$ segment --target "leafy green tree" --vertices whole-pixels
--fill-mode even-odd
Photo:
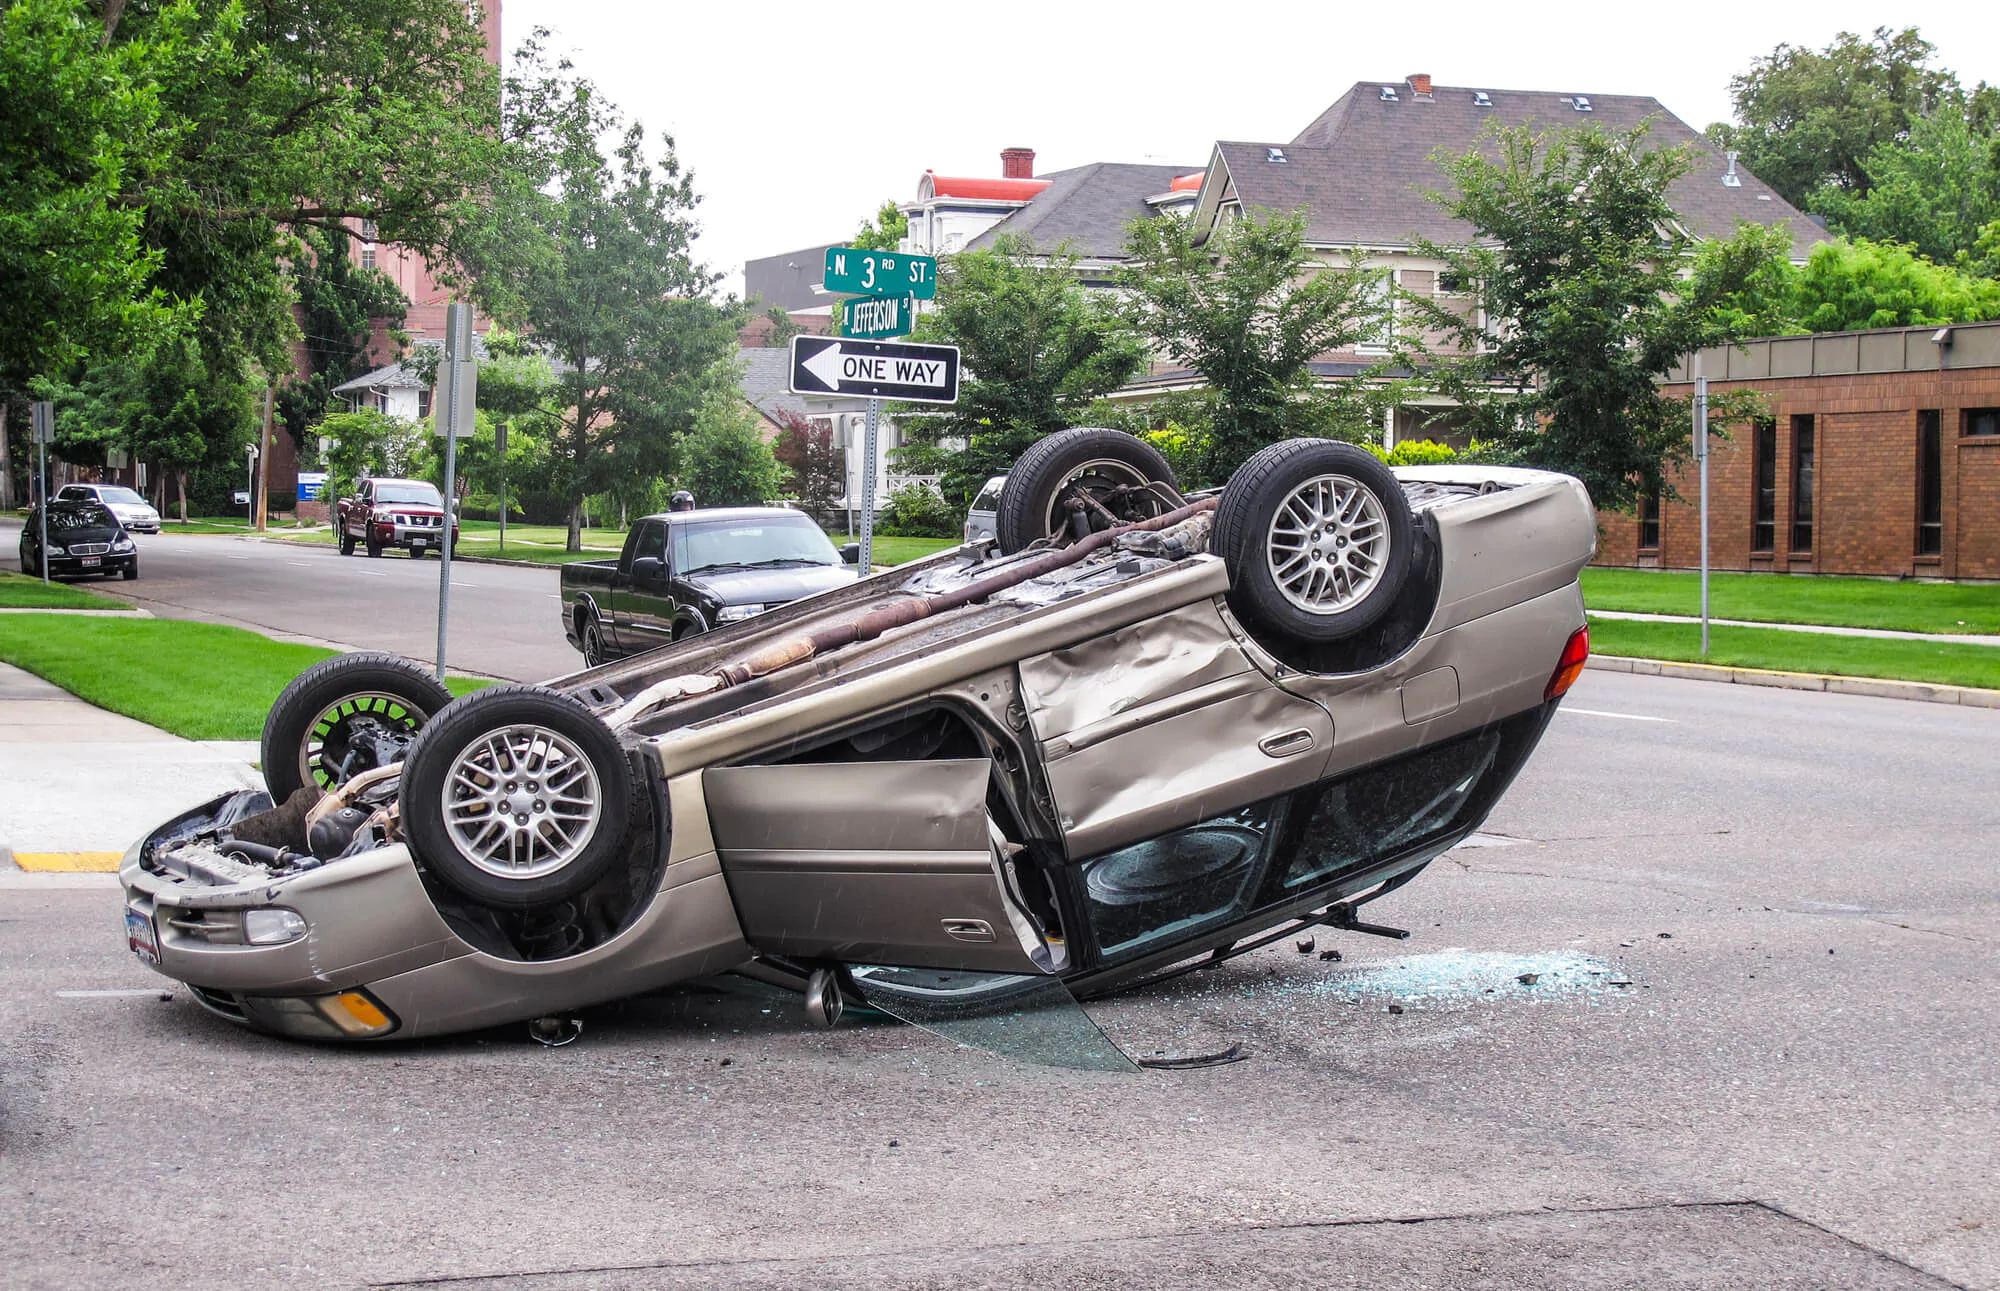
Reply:
[[[2000,135],[1976,131],[1962,111],[1947,108],[1914,118],[1906,136],[1876,144],[1861,162],[1868,183],[1861,193],[1832,185],[1813,195],[1811,209],[1854,238],[1905,244],[1924,257],[1945,265],[1972,251],[1985,227],[2000,219]]]
[[[765,313],[764,317],[770,324],[769,330],[764,334],[762,345],[766,348],[788,348],[792,338],[807,331],[806,327],[796,322],[788,311],[781,306],[771,306]]]
[[[1739,338],[1721,304],[1768,262],[1774,248],[1769,234],[1755,228],[1714,251],[1694,277],[1696,242],[1677,222],[1666,193],[1690,165],[1690,149],[1649,147],[1647,125],[1619,133],[1591,127],[1538,133],[1531,128],[1495,126],[1466,154],[1438,158],[1455,189],[1432,198],[1473,232],[1469,245],[1417,244],[1417,251],[1445,262],[1447,279],[1479,308],[1462,314],[1441,300],[1413,299],[1417,320],[1456,341],[1434,357],[1429,379],[1460,401],[1477,438],[1500,460],[1561,470],[1580,478],[1600,507],[1622,508],[1661,488],[1664,466],[1688,455],[1687,406],[1659,394],[1658,380],[1691,352]],[[1717,421],[1729,420],[1729,407],[1718,404]]]
[[[670,137],[660,137],[658,162],[648,158],[643,127],[624,124],[590,84],[529,46],[510,80],[510,101],[529,115],[508,127],[534,136],[548,167],[539,199],[525,219],[546,251],[518,275],[494,271],[503,319],[529,333],[554,364],[555,378],[538,409],[547,419],[551,487],[569,501],[569,551],[580,551],[583,499],[672,473],[676,441],[688,432],[720,383],[722,361],[733,354],[744,311],[732,298],[712,299],[720,277],[694,261],[691,252],[697,199],[691,176],[681,171]],[[618,141],[608,157],[598,141],[607,135]]]
[[[1131,293],[1130,321],[1147,332],[1168,355],[1204,375],[1213,394],[1204,478],[1220,481],[1260,448],[1288,437],[1309,434],[1362,440],[1379,421],[1369,383],[1350,382],[1335,390],[1319,385],[1312,376],[1310,362],[1323,353],[1385,338],[1389,320],[1386,276],[1353,262],[1331,271],[1306,247],[1303,213],[1261,212],[1225,224],[1198,246],[1188,219],[1164,217],[1132,223],[1128,231],[1128,263],[1121,280]]]
[[[1912,27],[1894,31],[1884,26],[1865,39],[1844,31],[1823,51],[1782,44],[1730,82],[1736,122],[1710,126],[1709,135],[1720,147],[1739,150],[1743,164],[1796,206],[1806,210],[1813,195],[1826,187],[1862,195],[1872,184],[1864,162],[1877,146],[1897,142],[1919,116],[1962,95],[1952,73],[1928,66],[1935,48]]]
[[[936,488],[920,481],[911,481],[893,490],[875,531],[886,536],[936,538],[957,537],[961,535],[964,521],[964,510],[953,507]]]
[[[756,414],[732,392],[718,389],[705,401],[693,429],[684,440],[678,477],[681,486],[690,490],[702,507],[759,505],[782,495],[788,477],[760,433]]]
[[[1921,258],[1905,247],[1858,240],[1822,245],[1791,277],[1791,312],[1801,331],[1812,332],[1973,322],[2000,317],[2000,282],[1975,277]]]
[[[872,221],[864,221],[849,244],[858,248],[882,251],[893,251],[908,234],[908,217],[900,211],[893,200],[885,200]]]
[[[406,315],[408,302],[394,282],[381,272],[356,265],[349,252],[349,239],[309,228],[301,237],[301,253],[291,268],[305,365],[282,384],[277,396],[276,413],[295,439],[302,440],[308,429],[335,407],[334,388],[370,370],[367,352],[378,320],[395,334]]]
[[[808,510],[820,516],[831,510],[845,489],[845,457],[830,425],[789,410],[779,410],[775,416],[780,428],[772,447],[774,455],[790,476],[790,490]]]
[[[1019,237],[1003,237],[992,248],[959,253],[941,261],[934,309],[918,319],[913,339],[959,346],[963,364],[958,402],[938,412],[924,407],[899,411],[897,419],[912,441],[898,452],[898,466],[915,473],[941,474],[944,497],[962,507],[987,477],[1008,469],[1019,454],[1044,435],[1075,425],[1092,401],[1124,384],[1142,367],[1143,343],[1109,302],[1081,287],[1068,252],[1041,253]]]
[[[329,414],[312,430],[313,435],[331,442],[323,457],[328,474],[326,496],[329,501],[354,493],[358,477],[381,475],[406,478],[419,464],[417,459],[425,450],[425,429],[374,409]]]

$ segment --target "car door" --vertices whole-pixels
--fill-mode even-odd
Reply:
[[[632,654],[650,650],[671,643],[675,605],[670,591],[671,571],[668,560],[667,525],[658,519],[641,520],[625,566],[626,575],[615,592],[620,649]]]
[[[1015,973],[1047,972],[1054,962],[1046,945],[1007,893],[1007,847],[988,816],[986,802],[992,764],[983,758],[915,761],[854,761],[712,768],[702,777],[716,847],[747,938],[762,953],[811,960]]]
[[[1062,650],[1023,660],[1019,665],[1026,716],[1041,743],[1046,774],[1071,859],[1076,861],[1216,817],[1317,780],[1329,760],[1335,735],[1332,718],[1322,705],[1279,688],[1245,656],[1213,601],[1201,601]]]

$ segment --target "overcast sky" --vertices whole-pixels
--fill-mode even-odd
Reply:
[[[538,25],[630,115],[673,135],[701,193],[699,253],[739,291],[744,260],[845,237],[885,199],[910,200],[925,169],[948,175],[997,175],[1003,146],[1035,148],[1039,174],[1097,160],[1205,165],[1213,140],[1287,141],[1353,82],[1428,73],[1441,85],[1654,96],[1697,129],[1729,115],[1728,79],[1781,42],[1822,48],[1838,31],[1916,24],[1965,82],[2000,81],[2000,4],[1762,0],[1684,0],[1680,3],[1405,3],[1368,6],[1267,0],[1207,5],[1047,0],[907,6],[857,6],[782,1],[504,0],[505,39],[510,49]]]

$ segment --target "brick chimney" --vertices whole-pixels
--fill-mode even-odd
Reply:
[[[1415,98],[1429,99],[1433,97],[1432,78],[1428,73],[1409,74],[1407,81]]]
[[[1032,178],[1035,156],[1034,149],[1016,147],[1012,147],[1001,150],[1002,174],[1003,178]]]

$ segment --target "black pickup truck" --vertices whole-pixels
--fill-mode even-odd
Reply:
[[[775,507],[705,509],[649,516],[634,523],[617,560],[574,562],[560,568],[562,611],[567,640],[582,653],[586,667],[646,651],[849,582],[857,576],[858,545],[836,549],[821,528],[803,513]]]

